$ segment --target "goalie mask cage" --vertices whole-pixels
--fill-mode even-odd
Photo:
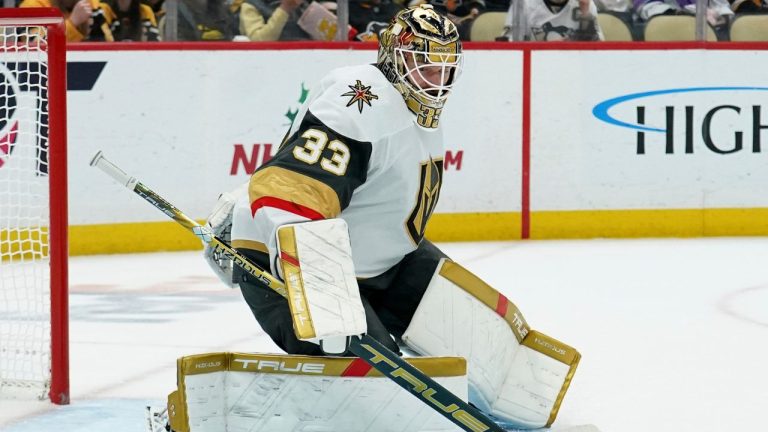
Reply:
[[[59,10],[51,8],[12,9],[3,7],[0,11],[0,147],[0,399],[48,398],[56,404],[66,404],[69,400],[68,357],[67,196],[66,153],[66,45],[64,21]]]

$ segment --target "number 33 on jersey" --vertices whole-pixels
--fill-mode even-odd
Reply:
[[[443,174],[442,129],[424,129],[416,124],[402,97],[374,64],[337,69],[326,76],[310,94],[310,100],[303,106],[276,155],[253,174],[249,188],[248,212],[235,212],[235,217],[248,220],[234,220],[233,241],[244,240],[269,243],[266,225],[286,223],[255,215],[263,208],[278,209],[308,220],[339,217],[345,220],[349,228],[355,269],[358,277],[372,277],[384,272],[401,260],[403,256],[414,250],[423,237],[426,225],[438,201]],[[241,229],[248,223],[265,225],[264,229]]]

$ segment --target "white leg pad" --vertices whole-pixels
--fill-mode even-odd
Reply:
[[[535,428],[552,425],[580,358],[576,350],[539,332],[531,330],[517,307],[505,297],[457,264],[444,259],[438,267],[403,339],[406,344],[420,354],[434,356],[457,355],[468,360],[468,377],[473,390],[470,395],[471,401],[483,410],[518,427]]]
[[[168,397],[168,418],[174,431],[183,432],[452,432],[458,428],[429,405],[416,401],[411,394],[358,358],[229,353],[212,353],[185,357],[178,360],[178,389]],[[467,396],[466,363],[462,358],[421,358],[406,360],[465,401]]]

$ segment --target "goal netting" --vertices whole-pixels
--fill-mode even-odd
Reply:
[[[61,16],[53,9],[3,9],[0,13],[0,398],[49,398],[57,403],[68,403],[67,345],[66,202],[65,76],[63,28]]]

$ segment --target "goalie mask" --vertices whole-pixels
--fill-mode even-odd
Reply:
[[[434,11],[431,5],[421,5],[400,11],[395,17],[391,25],[381,32],[378,59],[378,66],[387,78],[402,95],[408,108],[416,115],[416,124],[429,129],[437,128],[443,106],[461,72],[462,66],[462,48],[456,26],[444,16]]]

